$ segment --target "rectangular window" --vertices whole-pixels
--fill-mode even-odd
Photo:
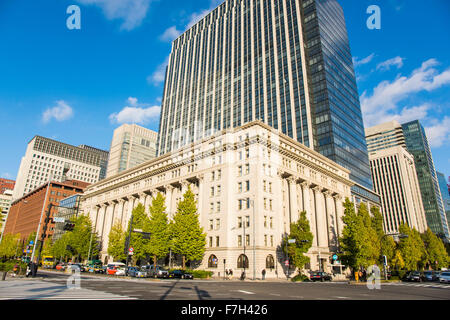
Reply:
[[[216,247],[220,247],[220,240],[219,236],[216,236]]]
[[[242,217],[238,217],[238,228],[242,228]]]
[[[240,235],[238,235],[238,246],[241,247],[242,245],[242,236]]]
[[[250,246],[250,235],[247,235],[245,236],[246,240],[246,246]]]

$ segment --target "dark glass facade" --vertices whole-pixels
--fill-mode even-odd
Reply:
[[[430,149],[424,129],[419,121],[413,121],[402,125],[407,149],[414,157],[415,164],[423,203],[428,226],[433,233],[443,236],[449,240],[449,232],[442,197],[439,188],[438,180]]]

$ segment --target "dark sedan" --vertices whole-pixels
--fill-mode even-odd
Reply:
[[[193,279],[194,278],[193,275],[182,270],[175,270],[169,273],[169,278],[189,279]]]
[[[320,282],[327,281],[332,281],[332,276],[329,274],[325,272],[312,272],[310,276],[310,280],[313,281],[322,281]]]
[[[411,281],[422,282],[424,278],[424,276],[421,272],[417,271],[413,271],[408,273],[405,279],[407,281]]]

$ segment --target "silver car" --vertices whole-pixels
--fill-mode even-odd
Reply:
[[[450,272],[441,272],[439,279],[440,283],[450,283]]]

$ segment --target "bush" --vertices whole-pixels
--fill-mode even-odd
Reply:
[[[211,271],[199,270],[195,270],[185,269],[184,272],[192,274],[194,278],[201,279],[209,279],[211,276],[212,278],[213,272]],[[175,270],[180,270],[178,269],[170,269],[169,272],[171,272]]]
[[[308,282],[310,281],[309,277],[300,273],[301,274],[298,274],[291,279],[292,282]]]
[[[14,268],[17,264],[17,270],[15,273],[19,275],[24,275],[26,274],[27,264],[23,262],[19,261],[12,260],[2,263],[0,263],[0,271],[5,272],[10,272],[14,271]]]

